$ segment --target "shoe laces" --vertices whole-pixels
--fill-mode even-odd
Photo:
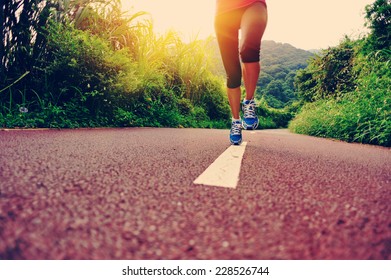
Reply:
[[[233,122],[231,128],[231,134],[234,135],[240,135],[241,133],[241,123],[239,122]]]
[[[254,101],[250,101],[248,104],[244,104],[243,107],[244,118],[255,118],[256,116],[255,107],[255,103]]]

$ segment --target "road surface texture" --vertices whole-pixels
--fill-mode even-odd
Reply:
[[[292,134],[285,130],[269,130],[243,133],[247,144],[241,166],[240,179],[236,189],[193,184],[194,180],[229,147],[228,130],[132,128],[126,129],[39,130],[0,131],[0,259],[202,259],[248,259],[322,259],[391,259],[391,149],[348,143]]]

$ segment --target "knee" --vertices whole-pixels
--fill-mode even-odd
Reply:
[[[239,74],[237,75],[227,76],[227,87],[231,89],[233,89],[241,86],[241,75]]]
[[[248,63],[259,62],[260,60],[260,46],[254,46],[245,43],[245,44],[242,45],[240,49],[240,53],[241,61],[244,63]]]

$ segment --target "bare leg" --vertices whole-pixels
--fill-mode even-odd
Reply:
[[[239,115],[240,110],[241,98],[241,91],[240,87],[236,87],[238,88],[227,88],[227,92],[230,105],[233,118],[238,119],[240,118],[240,113]]]
[[[242,68],[244,84],[246,91],[246,99],[249,100],[253,99],[259,77],[260,71],[260,63],[256,62],[252,62],[254,63],[244,63],[242,64]]]

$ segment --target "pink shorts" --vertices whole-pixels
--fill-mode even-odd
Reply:
[[[260,2],[266,5],[266,0],[217,0],[216,5],[216,15],[219,15],[223,13],[229,12],[233,10],[239,9],[250,5],[256,2]]]

